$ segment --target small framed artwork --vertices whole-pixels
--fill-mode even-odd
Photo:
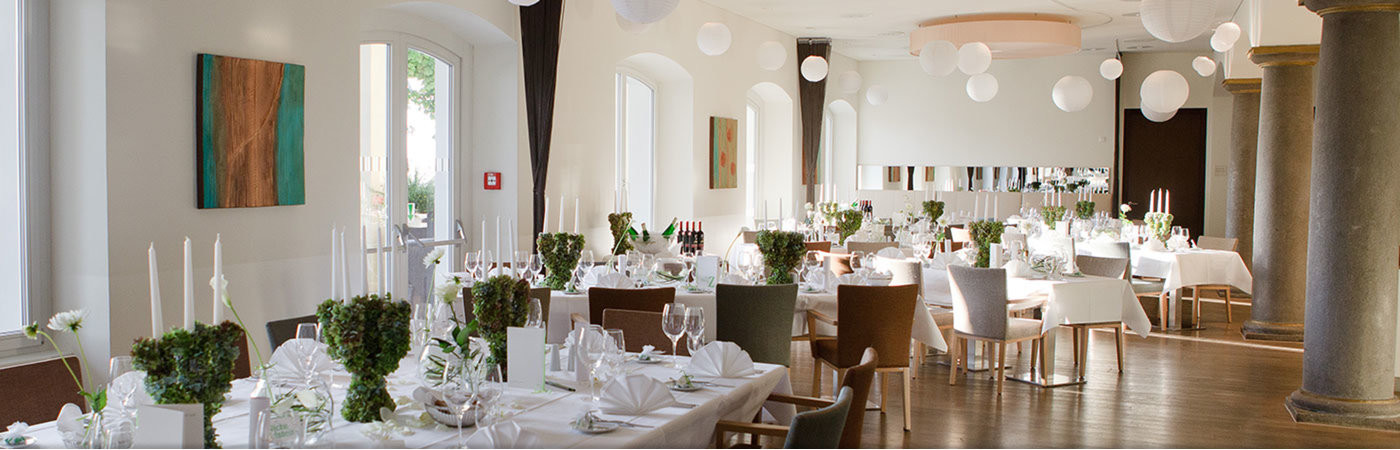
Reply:
[[[737,119],[711,116],[710,121],[710,189],[728,189],[737,187]]]

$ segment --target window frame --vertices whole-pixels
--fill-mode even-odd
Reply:
[[[17,133],[15,141],[17,147],[18,201],[20,220],[18,225],[20,266],[19,287],[21,308],[21,325],[40,321],[52,312],[52,299],[48,297],[49,277],[47,238],[40,242],[33,240],[31,230],[40,230],[48,221],[48,204],[47,143],[46,137],[47,119],[41,115],[30,115],[30,109],[45,110],[48,101],[46,80],[47,68],[41,63],[48,58],[45,39],[31,40],[29,36],[47,33],[46,7],[31,0],[15,0],[16,74]],[[26,338],[20,329],[0,333],[0,357],[47,351],[43,341]],[[29,65],[31,59],[42,64]]]
[[[762,196],[763,185],[761,153],[760,149],[764,147],[762,140],[764,136],[763,130],[764,126],[763,113],[764,115],[763,101],[751,94],[746,97],[746,117],[752,110],[752,127],[746,118],[746,137],[754,145],[746,146],[745,151],[746,173],[748,188],[746,195],[746,215],[749,222],[755,221],[758,217],[758,211]]]
[[[614,78],[615,90],[615,176],[615,188],[625,200],[628,212],[634,212],[633,222],[649,222],[651,218],[636,218],[630,193],[630,184],[631,180],[629,176],[630,162],[627,157],[630,153],[627,136],[628,130],[625,104],[628,100],[626,84],[628,78],[634,79],[651,91],[650,143],[651,165],[647,172],[649,178],[647,181],[654,192],[657,185],[656,175],[657,145],[659,133],[660,99],[661,92],[660,85],[639,71],[621,65],[616,69]],[[656,207],[656,195],[649,196],[647,208],[654,216]]]

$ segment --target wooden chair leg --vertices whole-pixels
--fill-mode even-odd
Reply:
[[[1087,365],[1088,343],[1089,337],[1087,328],[1079,328],[1075,333],[1083,335],[1080,337],[1082,344],[1078,348],[1076,358],[1080,361],[1076,369],[1078,375],[1082,380],[1086,373]]]
[[[888,384],[888,372],[878,372],[880,391],[880,408],[881,414],[887,414]]]
[[[951,341],[952,345],[949,349],[948,353],[950,366],[949,385],[956,385],[958,369],[960,362],[960,358],[959,357],[964,347],[961,344],[961,338],[954,336]]]
[[[1079,327],[1072,327],[1070,327],[1073,337],[1073,347],[1072,351],[1074,367],[1079,367],[1081,363],[1080,358],[1080,349],[1081,347]]]
[[[910,431],[912,428],[911,411],[912,409],[911,404],[912,398],[911,391],[913,372],[913,368],[907,368],[903,370],[904,374],[903,385],[903,404],[904,426],[904,431]]]
[[[1200,289],[1193,288],[1192,291],[1193,313],[1193,326],[1198,328],[1201,326],[1200,317],[1201,312]]]
[[[1168,330],[1169,318],[1168,292],[1162,292],[1159,296],[1159,314],[1160,328],[1163,330]]]
[[[1124,341],[1124,324],[1120,324],[1114,328],[1115,336],[1115,344],[1117,352],[1118,373],[1123,373]]]
[[[1226,286],[1224,295],[1226,307],[1227,315],[1227,323],[1232,323],[1232,310],[1231,306],[1232,294],[1232,289],[1228,286]]]
[[[813,358],[813,373],[811,397],[820,397],[821,393],[822,367],[821,363],[819,359]]]
[[[996,374],[997,376],[996,382],[997,394],[999,397],[1002,393],[1005,376],[1004,377],[1005,363],[1006,343],[1002,342],[997,344],[998,361]]]
[[[1048,377],[1048,366],[1051,362],[1047,361],[1045,347],[1044,336],[1037,339],[1040,351],[1038,357],[1040,368],[1040,373],[1043,380],[1047,382],[1050,381]]]

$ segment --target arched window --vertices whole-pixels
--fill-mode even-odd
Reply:
[[[745,174],[746,178],[745,191],[746,205],[745,210],[747,219],[752,222],[756,216],[762,190],[760,188],[762,182],[759,167],[759,163],[761,123],[762,123],[760,101],[750,96],[746,104],[745,125]]]
[[[656,103],[656,85],[634,72],[620,69],[616,75],[616,190],[621,194],[619,210],[632,212],[635,223],[652,223],[654,192],[657,114]]]

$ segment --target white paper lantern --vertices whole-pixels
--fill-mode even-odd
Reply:
[[[1102,77],[1109,80],[1114,80],[1120,77],[1123,71],[1123,66],[1121,61],[1116,58],[1111,58],[1103,61],[1100,66],[1099,71]]]
[[[1160,123],[1172,119],[1177,112],[1175,109],[1165,113],[1154,111],[1148,108],[1141,108],[1140,110],[1144,117],[1151,121]]]
[[[785,46],[777,41],[767,41],[760,45],[757,50],[757,61],[760,68],[771,71],[775,71],[781,69],[785,64],[787,55]]]
[[[1197,56],[1192,62],[1193,69],[1202,77],[1210,77],[1215,73],[1217,66],[1216,62],[1210,58],[1205,56]]]
[[[722,23],[714,22],[710,22],[702,25],[697,33],[697,45],[702,53],[711,56],[717,56],[722,54],[730,47],[732,40],[732,35],[730,29]]]
[[[631,22],[642,24],[648,24],[656,22],[670,14],[676,7],[679,0],[612,0],[611,2],[616,12]]]
[[[990,74],[984,73],[980,73],[970,77],[966,86],[966,90],[969,97],[976,102],[985,102],[989,101],[995,97],[998,91],[999,87],[997,79]]]
[[[1239,26],[1232,22],[1225,22],[1217,27],[1211,39],[1211,45],[1214,50],[1218,52],[1226,52],[1231,49],[1241,36],[1241,30]]]
[[[857,71],[846,71],[839,76],[838,82],[841,92],[848,94],[852,94],[858,92],[862,86],[863,82],[862,76]]]
[[[1093,89],[1089,82],[1081,76],[1065,76],[1058,80],[1052,90],[1052,101],[1060,109],[1067,112],[1076,112],[1085,109],[1092,99]]]
[[[520,6],[531,6],[540,0],[507,0],[512,4]]]
[[[873,85],[867,89],[866,98],[869,103],[874,106],[878,106],[884,104],[888,98],[888,91],[881,85]]]
[[[1177,72],[1169,70],[1159,70],[1146,77],[1140,89],[1141,107],[1159,112],[1174,111],[1184,105],[1189,95],[1189,85],[1186,79]]]
[[[619,14],[615,14],[616,22],[621,30],[634,34],[640,34],[650,29],[651,24],[644,24],[632,22]]]
[[[992,59],[990,48],[986,44],[979,42],[972,42],[963,45],[957,52],[958,59],[957,66],[963,73],[970,75],[980,74],[984,72],[988,69]]]
[[[1166,42],[1177,43],[1188,41],[1199,36],[1207,30],[1214,19],[1216,9],[1215,0],[1141,0],[1139,15],[1144,26],[1151,35]]]
[[[943,76],[951,74],[958,66],[958,50],[956,46],[948,41],[939,40],[926,43],[921,50],[919,56],[919,61],[923,70],[930,75]]]
[[[829,66],[827,60],[819,56],[813,55],[804,59],[800,66],[800,71],[803,78],[811,82],[817,82],[825,79],[828,74]]]

